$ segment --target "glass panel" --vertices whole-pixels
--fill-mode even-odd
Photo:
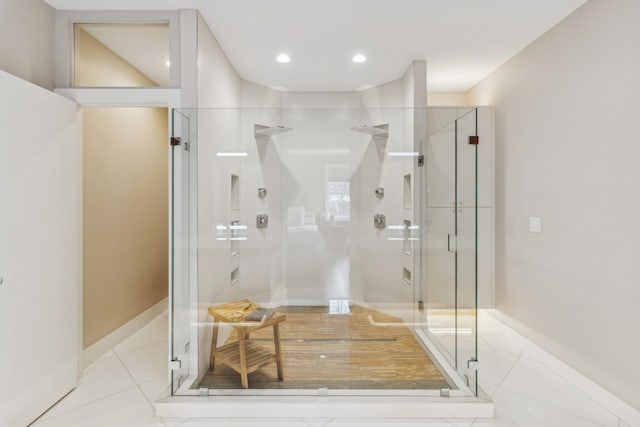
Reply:
[[[171,340],[171,359],[178,361],[181,365],[172,367],[172,392],[176,393],[185,383],[189,375],[190,349],[191,336],[194,331],[192,327],[190,318],[192,314],[190,297],[192,285],[190,281],[191,257],[191,167],[190,153],[187,149],[193,142],[190,137],[191,121],[188,112],[181,112],[174,110],[172,114],[172,138],[180,141],[180,145],[172,145],[171,154],[171,239],[172,243],[171,258],[171,323],[172,327]]]
[[[427,138],[419,133],[417,122],[426,118],[425,112],[409,109],[310,108],[199,109],[174,111],[174,135],[182,136],[182,145],[173,147],[172,356],[182,362],[173,374],[173,394],[198,394],[201,387],[216,395],[317,393],[317,388],[348,389],[353,393],[412,394],[439,395],[440,388],[450,388],[460,395],[471,395],[459,368],[471,355],[458,333],[468,322],[456,316],[459,307],[475,309],[475,304],[456,285],[462,263],[456,270],[456,245],[474,245],[456,235],[456,225],[465,236],[469,227],[456,205],[456,196],[467,176],[457,177],[456,115]],[[242,352],[238,338],[255,354],[275,354],[274,333],[269,322],[244,335],[245,316],[259,306],[276,311],[285,376],[271,362],[243,379],[230,361]],[[425,154],[426,166],[418,167],[420,154]]]
[[[425,293],[427,329],[436,343],[442,347],[445,356],[452,366],[456,367],[456,285],[455,232],[455,189],[456,169],[455,120],[435,130],[429,135],[425,157],[427,178],[427,217],[426,222],[427,240]]]
[[[477,135],[477,115],[475,109],[457,119],[456,123],[457,131],[457,210],[456,215],[457,229],[457,352],[458,368],[463,376],[469,378],[469,387],[476,393],[477,372],[474,368],[473,360],[477,360],[477,269],[476,265],[477,259],[477,194],[477,145],[470,144],[470,136]]]
[[[169,24],[90,24],[74,24],[74,60],[73,87],[170,87],[169,37]]]

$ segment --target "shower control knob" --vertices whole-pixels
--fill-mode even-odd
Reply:
[[[256,224],[257,228],[267,228],[268,226],[268,215],[266,214],[258,214],[256,218]]]

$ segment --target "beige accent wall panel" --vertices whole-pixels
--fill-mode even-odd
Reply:
[[[104,337],[158,302],[167,297],[168,286],[168,161],[167,110],[163,108],[85,108],[83,127],[83,179],[84,183],[83,200],[84,223],[83,228],[83,270],[84,348]]]
[[[499,310],[525,324],[544,336],[542,344],[592,378],[640,409],[640,364],[636,361],[640,350],[638,337],[640,289],[638,262],[640,234],[640,146],[635,128],[640,116],[640,52],[638,48],[640,4],[637,0],[591,0],[500,68],[469,92],[470,104],[495,104],[496,170],[496,305]],[[529,232],[529,217],[542,218],[542,233]]]
[[[0,5],[0,69],[50,90],[54,87],[54,36],[55,14],[54,10],[42,0],[1,0]]]
[[[76,25],[75,32],[74,86],[79,87],[154,87],[158,85],[87,32]]]

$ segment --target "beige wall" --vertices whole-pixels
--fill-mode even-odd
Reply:
[[[638,261],[640,234],[640,145],[634,128],[640,117],[640,51],[637,44],[640,39],[640,3],[636,0],[591,0],[472,89],[468,95],[470,104],[494,104],[496,117],[496,307],[543,335],[546,347],[615,393],[640,409],[640,366],[637,362],[640,346],[638,338],[640,287]],[[529,216],[542,217],[542,234],[528,232]]]
[[[85,349],[168,296],[168,111],[163,108],[85,108],[83,123],[83,324],[83,344]],[[82,29],[77,29],[76,85],[81,86],[153,86],[153,82]]]
[[[76,25],[75,32],[74,86],[79,87],[152,87],[158,85],[108,48],[83,29]]]
[[[0,5],[0,69],[50,90],[54,88],[54,34],[55,14],[53,9],[42,0],[1,0]]]
[[[83,113],[83,322],[84,348],[94,343],[166,297],[168,290],[168,175],[167,110],[163,108],[84,108]]]
[[[427,102],[429,106],[467,106],[467,92],[427,92]]]

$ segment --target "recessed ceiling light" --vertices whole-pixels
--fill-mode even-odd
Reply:
[[[357,54],[352,57],[352,61],[355,63],[362,63],[366,61],[367,59],[367,57],[363,54]]]
[[[171,63],[170,64],[170,60],[167,60],[165,64],[167,67],[170,67]]]
[[[286,54],[282,53],[283,54],[279,54],[276,58],[277,62],[282,63],[289,63],[291,60],[290,56]]]

